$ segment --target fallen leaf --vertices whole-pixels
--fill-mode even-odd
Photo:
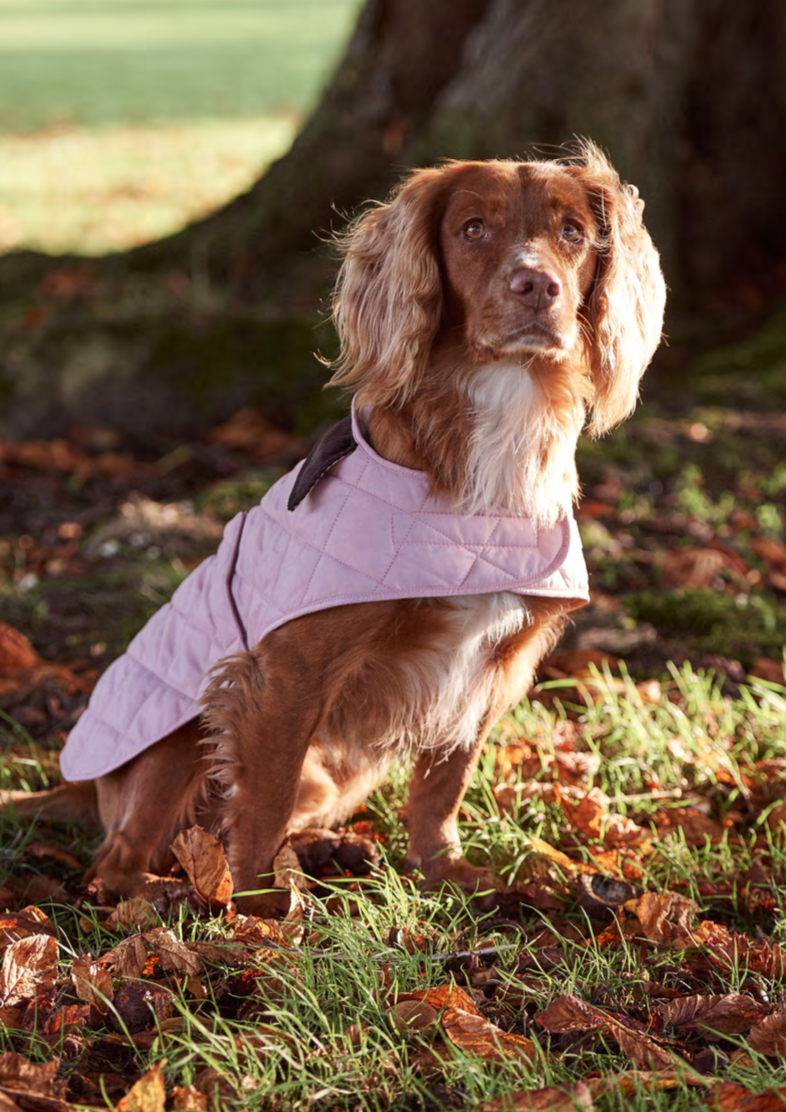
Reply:
[[[767,1016],[751,1030],[747,1038],[748,1045],[757,1052],[769,1057],[786,1057],[786,1014],[780,1013]]]
[[[786,1103],[786,1088],[765,1090],[756,1095],[742,1085],[732,1082],[721,1082],[714,1091],[706,1098],[704,1105],[718,1112],[782,1112]]]
[[[57,1090],[64,1087],[63,1082],[57,1083],[57,1075],[61,1062],[56,1058],[46,1064],[40,1065],[31,1063],[20,1054],[13,1052],[0,1053],[0,1087],[14,1091],[46,1098],[55,1098],[58,1094]]]
[[[214,836],[199,826],[194,826],[178,835],[171,847],[198,896],[208,905],[227,906],[231,901],[233,890],[231,875],[222,846]]]
[[[176,1086],[171,1093],[172,1109],[176,1112],[208,1112],[208,1097],[192,1085],[187,1086]]]
[[[13,1005],[32,998],[42,989],[50,989],[57,979],[59,948],[56,939],[44,934],[21,939],[13,943],[6,949],[0,974],[0,997],[4,1006]]]
[[[591,1112],[594,1107],[590,1090],[582,1080],[571,1085],[559,1086],[551,1086],[539,1089],[512,1092],[505,1096],[481,1103],[477,1108],[478,1112],[575,1112],[582,1109]]]
[[[154,1025],[158,1026],[173,1016],[174,1006],[172,995],[161,986],[139,981],[131,981],[116,991],[112,1010],[108,1015],[108,1023],[114,1030],[136,1034]]]
[[[645,1070],[622,1071],[587,1080],[587,1085],[593,1096],[599,1096],[608,1092],[613,1093],[619,1092],[630,1094],[641,1088],[648,1090],[672,1090],[687,1084],[696,1087],[705,1088],[713,1084],[712,1079],[691,1071],[686,1068],[678,1071],[668,1070],[649,1071]]]
[[[142,974],[148,958],[147,948],[141,935],[133,935],[129,938],[124,940],[100,959],[102,964],[112,965],[119,976],[130,979],[138,979]]]
[[[50,934],[53,938],[57,932],[54,924],[40,908],[31,905],[18,912],[0,914],[0,953],[13,942],[19,939],[41,934]]]
[[[157,1063],[132,1086],[127,1095],[122,1098],[115,1107],[115,1112],[164,1112],[166,1096],[162,1072],[167,1060],[163,1060]]]
[[[536,1018],[551,1034],[575,1031],[594,1031],[610,1034],[618,1043],[623,1051],[636,1065],[651,1069],[673,1068],[674,1058],[649,1035],[645,1026],[632,1018],[618,1013],[612,1013],[595,1007],[570,994],[566,994],[555,999],[544,1012]]]
[[[395,1027],[405,1035],[431,1029],[437,1026],[438,1010],[424,1000],[400,1000],[388,1010],[391,1021]]]
[[[114,995],[111,973],[104,967],[94,962],[90,954],[75,959],[72,965],[71,979],[76,991],[77,997],[96,1008],[102,1015],[106,1013]]]
[[[163,930],[146,933],[143,937],[159,958],[164,969],[170,972],[182,972],[192,976],[197,976],[201,971],[202,965],[199,956],[177,939],[173,930]]]
[[[765,1014],[764,1007],[745,994],[734,993],[721,995],[700,995],[686,996],[657,1006],[655,1010],[665,1022],[676,1028],[694,1029],[706,1033],[716,1032],[727,1035],[744,1033],[760,1022]]]
[[[659,894],[650,892],[642,894],[636,906],[636,912],[645,936],[655,942],[666,943],[672,942],[677,938],[690,938],[690,919],[695,909],[693,902],[686,897],[673,893]]]
[[[503,1031],[482,1016],[455,1006],[448,1006],[442,1017],[442,1025],[446,1036],[453,1044],[468,1053],[487,1061],[504,1061],[510,1058],[523,1057],[532,1062],[536,1056],[536,1048],[532,1040],[520,1035]]]

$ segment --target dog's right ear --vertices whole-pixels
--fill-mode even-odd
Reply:
[[[442,291],[437,249],[438,223],[450,167],[415,171],[401,183],[388,202],[377,204],[362,213],[336,241],[344,257],[337,281],[333,301],[333,316],[341,346],[339,357],[331,364],[335,372],[329,383],[357,391],[357,404],[400,406],[416,391],[423,375],[442,314]]]

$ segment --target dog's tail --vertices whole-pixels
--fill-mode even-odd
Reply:
[[[27,792],[16,790],[0,790],[0,809],[24,818],[39,818],[45,821],[70,822],[87,825],[99,823],[99,815],[96,790],[94,780],[64,784],[47,791]]]

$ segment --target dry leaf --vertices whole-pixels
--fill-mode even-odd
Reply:
[[[123,941],[100,959],[103,964],[113,965],[116,973],[124,978],[137,979],[141,977],[148,958],[146,946],[141,935],[134,935]]]
[[[743,1086],[733,1082],[723,1082],[706,1098],[705,1105],[718,1112],[782,1112],[786,1104],[786,1088],[776,1089],[768,1089],[759,1094],[755,1094]]]
[[[48,935],[40,934],[16,941],[6,949],[0,974],[0,998],[4,1006],[13,1005],[34,997],[40,989],[50,989],[56,981],[59,950],[57,940]]]
[[[20,911],[10,912],[0,915],[0,952],[20,938],[28,938],[35,934],[50,934],[55,937],[55,926],[51,919],[38,907],[33,905],[25,907]]]
[[[685,996],[661,1005],[655,1009],[665,1022],[677,1028],[695,1029],[704,1033],[716,1032],[727,1035],[744,1033],[761,1020],[765,1012],[764,1007],[756,1002],[747,994],[734,994]]]
[[[669,1068],[673,1066],[673,1057],[650,1036],[643,1024],[627,1016],[602,1010],[591,1005],[570,994],[557,997],[537,1019],[549,1032],[556,1033],[575,1031],[595,1031],[610,1034],[618,1043],[623,1051],[636,1065],[651,1069]]]
[[[45,1098],[54,1098],[58,1096],[57,1089],[64,1087],[63,1082],[57,1082],[57,1075],[60,1065],[59,1058],[42,1065],[33,1064],[18,1053],[7,1052],[0,1055],[0,1086],[5,1089]]]
[[[171,1095],[173,1112],[208,1112],[208,1097],[192,1085],[184,1087],[178,1086],[174,1088]]]
[[[637,903],[636,912],[645,936],[653,941],[664,943],[672,942],[676,939],[692,939],[690,928],[690,918],[694,911],[694,904],[688,898],[672,893],[661,894],[653,893],[644,893]]]
[[[184,869],[197,895],[208,905],[227,906],[231,901],[233,890],[231,875],[222,846],[214,836],[199,826],[195,826],[178,834],[171,848]]]
[[[390,1018],[395,1027],[405,1035],[433,1028],[437,1025],[438,1011],[424,1000],[399,1000],[389,1011]]]
[[[106,920],[104,925],[111,929],[124,929],[129,930],[150,928],[155,925],[158,919],[156,911],[152,904],[146,900],[139,897],[135,897],[127,900],[120,901]]]
[[[754,1050],[769,1057],[786,1057],[786,1014],[781,1013],[767,1016],[752,1029],[747,1039],[748,1045]]]
[[[705,1088],[713,1084],[713,1080],[703,1075],[684,1069],[678,1071],[664,1070],[653,1071],[641,1070],[622,1071],[587,1080],[587,1085],[594,1097],[610,1092],[634,1093],[638,1087],[650,1090],[672,1090],[684,1085]]]
[[[449,1041],[461,1049],[484,1060],[498,1062],[517,1057],[523,1057],[532,1062],[536,1056],[536,1049],[533,1041],[523,1036],[502,1031],[481,1015],[453,1006],[448,1006],[442,1017],[443,1028]]]
[[[164,1112],[166,1096],[162,1071],[166,1063],[166,1059],[158,1063],[134,1084],[127,1094],[118,1103],[115,1108],[115,1112]]]
[[[172,930],[162,930],[147,933],[143,936],[160,960],[163,968],[170,972],[183,972],[190,976],[197,976],[201,971],[202,965],[199,956],[178,940]]]
[[[71,980],[75,987],[77,997],[94,1007],[103,1015],[108,1009],[108,1005],[113,1001],[114,993],[111,974],[105,967],[93,962],[92,956],[88,955],[75,958],[72,967]]]
[[[571,1085],[561,1086],[551,1086],[539,1089],[511,1093],[506,1096],[482,1103],[477,1106],[477,1112],[576,1112],[580,1110],[591,1112],[594,1107],[590,1090],[582,1080]]]

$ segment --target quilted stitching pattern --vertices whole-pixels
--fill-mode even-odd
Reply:
[[[297,616],[335,605],[409,597],[434,597],[502,591],[587,600],[587,577],[575,520],[563,521],[539,535],[530,520],[502,515],[459,516],[444,501],[431,499],[424,475],[397,466],[375,455],[354,424],[358,449],[338,462],[292,512],[286,506],[299,469],[282,478],[255,509],[230,521],[218,552],[192,574],[132,642],[127,653],[107,669],[61,755],[61,769],[68,779],[92,778],[114,769],[196,715],[207,672],[222,658],[256,643],[267,633]]]

